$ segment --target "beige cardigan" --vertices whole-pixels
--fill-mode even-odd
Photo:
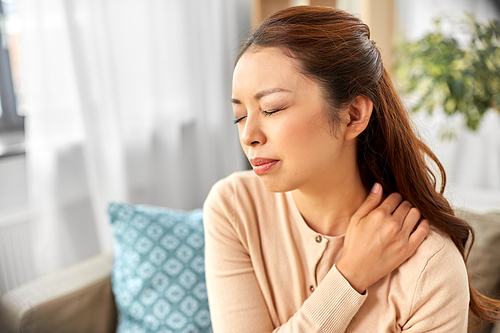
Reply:
[[[272,193],[266,190],[252,171],[236,173],[214,185],[204,205],[204,215],[206,246],[206,269],[208,294],[214,332],[364,332],[466,332],[469,300],[468,283],[465,265],[461,256],[449,238],[432,228],[427,238],[412,257],[397,269],[369,288],[364,296],[357,293],[336,269],[335,264],[342,254],[343,236],[332,237],[319,234],[308,227],[294,203],[291,193]]]

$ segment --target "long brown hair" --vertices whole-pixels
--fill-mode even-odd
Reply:
[[[285,9],[274,14],[263,22],[250,36],[244,44],[236,61],[250,48],[267,47],[279,47],[289,56],[297,60],[300,65],[300,71],[317,82],[322,86],[324,96],[329,105],[329,112],[333,125],[340,121],[337,110],[347,107],[358,95],[365,95],[374,103],[373,111],[367,128],[358,137],[357,148],[358,154],[357,159],[361,177],[367,188],[375,182],[380,182],[387,193],[397,192],[419,209],[422,215],[434,226],[449,235],[466,261],[467,257],[466,244],[469,239],[473,244],[474,234],[471,226],[463,220],[455,216],[453,209],[443,195],[446,179],[444,168],[434,154],[415,134],[411,126],[408,113],[393,86],[390,77],[384,68],[379,50],[371,40],[368,26],[356,17],[341,10],[327,7],[299,6]],[[479,318],[489,321],[498,321],[500,302],[482,295],[470,286],[470,310]],[[437,179],[426,159],[434,162],[440,171],[441,187],[437,189]]]

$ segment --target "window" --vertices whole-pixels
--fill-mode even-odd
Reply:
[[[0,3],[0,157],[23,154],[24,152],[24,117],[18,113],[15,89],[15,83],[13,80],[13,73],[18,74],[18,68],[10,66],[17,63],[17,59],[11,60],[10,54],[14,54],[17,58],[17,33],[12,28],[13,19],[15,19],[17,10],[15,1],[2,0]]]

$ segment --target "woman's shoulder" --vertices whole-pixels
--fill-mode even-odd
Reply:
[[[349,332],[382,331],[386,332],[411,330],[417,332],[432,331],[439,326],[441,332],[463,332],[467,324],[467,319],[469,299],[467,274],[463,258],[455,245],[448,236],[432,226],[429,234],[414,254],[398,268],[368,289],[368,297],[360,310],[351,323]],[[374,323],[380,325],[374,328]]]
[[[258,177],[250,169],[245,171],[240,171],[234,172],[228,176],[217,181],[212,187],[210,194],[215,193],[232,191],[233,192],[242,186],[246,188],[258,188],[263,186]]]
[[[251,217],[255,219],[257,214],[269,213],[275,206],[278,202],[277,198],[279,194],[268,191],[257,176],[251,171],[240,171],[232,174],[214,184],[204,203],[204,210],[208,212],[213,211],[226,211],[226,215],[231,215],[231,220],[239,220],[245,217]]]
[[[431,227],[429,233],[422,243],[411,257],[396,270],[393,278],[404,280],[404,285],[408,286],[413,284],[415,290],[406,290],[405,293],[415,292],[415,297],[424,290],[419,289],[424,283],[426,288],[445,284],[454,283],[462,285],[467,285],[467,273],[464,260],[458,249],[448,235],[432,226]]]
[[[442,276],[445,271],[451,271],[458,273],[466,274],[465,262],[458,249],[448,235],[432,226],[431,227],[429,233],[425,239],[416,251],[400,268],[401,271],[405,273],[413,273],[419,277],[423,278],[422,274],[426,273],[430,270],[437,268]]]
[[[209,193],[205,202],[205,205],[215,200],[217,201],[222,200],[226,202],[230,199],[233,205],[239,202],[244,201],[247,205],[260,198],[274,195],[273,193],[268,191],[253,171],[249,170],[247,171],[241,171],[235,172],[215,183]]]
[[[419,320],[426,318],[433,318],[433,312],[439,313],[443,316],[450,316],[450,320],[460,319],[461,315],[468,314],[469,292],[467,272],[465,262],[460,252],[449,236],[436,228],[431,226],[429,234],[414,254],[403,264],[399,267],[394,278],[400,280],[403,289],[399,291],[406,304],[405,308],[407,320],[404,327],[419,326]]]

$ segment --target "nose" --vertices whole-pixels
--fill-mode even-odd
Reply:
[[[263,145],[266,141],[266,137],[260,123],[258,117],[252,117],[250,116],[246,118],[242,129],[240,126],[240,140],[243,145],[248,146]]]

